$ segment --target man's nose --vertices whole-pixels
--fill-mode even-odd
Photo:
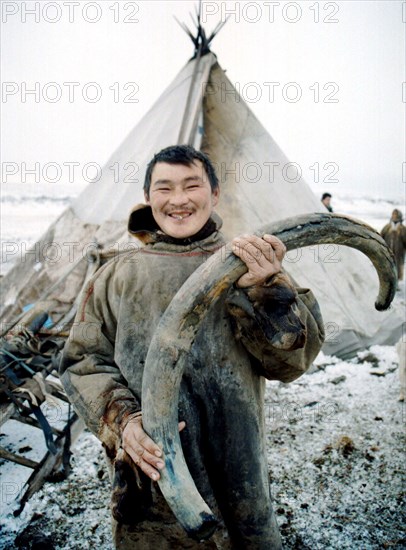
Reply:
[[[179,190],[174,190],[171,195],[170,202],[174,205],[178,206],[187,204],[189,200],[188,197],[187,193],[182,189],[177,189]]]

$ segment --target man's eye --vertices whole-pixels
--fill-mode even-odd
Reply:
[[[187,186],[187,189],[190,190],[197,189],[200,187],[196,184],[191,185]]]

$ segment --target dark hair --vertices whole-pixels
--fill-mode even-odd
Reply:
[[[323,193],[321,200],[324,200],[326,198],[332,198],[332,195],[330,193],[326,192],[327,193]]]
[[[391,218],[394,221],[398,221],[402,222],[403,220],[403,216],[401,211],[397,209],[394,209],[392,213]]]
[[[151,176],[154,168],[157,163],[162,162],[173,164],[180,164],[189,166],[196,160],[201,161],[204,168],[209,179],[212,191],[213,191],[219,187],[218,179],[213,166],[208,156],[188,145],[174,145],[166,148],[157,153],[149,163],[147,167],[143,189],[148,198],[151,182]]]

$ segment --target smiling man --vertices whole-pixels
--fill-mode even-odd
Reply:
[[[320,349],[324,337],[321,316],[316,302],[310,290],[295,288],[286,274],[281,272],[285,248],[280,240],[270,235],[259,237],[248,235],[233,239],[233,251],[246,263],[248,270],[231,289],[217,300],[202,323],[190,350],[188,363],[182,380],[179,404],[181,439],[186,461],[200,493],[219,518],[219,527],[212,539],[200,544],[187,537],[167,506],[156,484],[164,467],[162,452],[143,430],[141,391],[144,363],[155,328],[174,295],[194,270],[225,243],[220,233],[221,221],[213,210],[221,195],[214,168],[206,155],[188,146],[174,146],[157,153],[148,166],[144,187],[146,204],[134,208],[129,219],[129,232],[144,242],[145,246],[103,266],[88,284],[61,365],[61,378],[76,410],[104,445],[112,473],[113,484],[112,505],[114,543],[119,549],[232,548],[269,550],[281,548],[281,541],[271,505],[264,428],[264,378],[291,381],[305,372]],[[290,326],[290,338],[280,334],[280,326]],[[86,338],[90,328],[98,337]]]
[[[190,165],[174,164],[163,162],[156,163],[149,172],[147,181],[151,178],[150,186],[145,189],[146,202],[151,206],[152,214],[157,224],[164,233],[176,239],[183,239],[197,234],[210,218],[212,211],[218,202],[219,190],[218,186],[211,187],[209,178],[200,160],[196,159]]]

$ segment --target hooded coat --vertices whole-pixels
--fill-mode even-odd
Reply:
[[[381,235],[390,249],[391,249],[394,255],[397,268],[398,278],[399,280],[403,280],[406,245],[406,228],[403,224],[401,215],[396,220],[392,220],[382,228]]]
[[[280,548],[280,539],[271,504],[266,452],[264,397],[265,378],[287,382],[294,380],[306,371],[319,351],[324,339],[323,324],[318,305],[310,290],[298,288],[294,310],[304,327],[304,338],[299,348],[289,352],[274,348],[263,330],[263,318],[267,319],[267,308],[279,306],[272,295],[272,279],[265,284],[255,286],[255,300],[250,296],[249,289],[232,288],[223,294],[211,308],[202,323],[192,346],[180,389],[179,418],[187,423],[181,434],[182,446],[189,469],[200,493],[221,520],[215,546],[211,540],[199,546],[186,536],[164,501],[157,485],[141,474],[132,487],[137,501],[131,509],[131,521],[112,522],[116,548],[183,548],[222,547],[262,549]],[[65,347],[60,369],[61,380],[73,405],[88,427],[101,441],[112,464],[120,448],[122,431],[129,419],[142,408],[141,388],[144,364],[150,342],[161,316],[182,284],[209,256],[225,243],[219,229],[222,222],[214,215],[198,235],[185,241],[175,241],[160,233],[148,208],[136,208],[130,217],[129,230],[147,244],[112,260],[100,268],[85,289],[69,339]],[[262,319],[262,329],[258,321],[258,312]],[[165,380],[157,380],[156,384],[165,384]]]

